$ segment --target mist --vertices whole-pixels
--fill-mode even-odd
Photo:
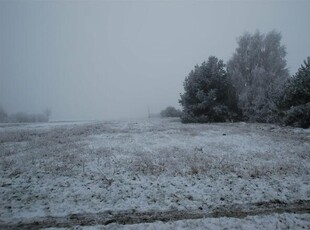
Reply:
[[[294,74],[310,52],[310,31],[308,27],[310,5],[309,1],[293,1],[286,1],[155,1],[0,1],[0,103],[9,114],[21,111],[29,113],[39,113],[48,108],[52,111],[51,120],[103,120],[148,117],[148,107],[151,113],[158,113],[167,106],[179,107],[179,96],[183,91],[183,81],[196,64],[200,64],[212,54],[228,62],[237,46],[237,38],[247,31],[252,33],[258,30],[265,33],[274,29],[282,33],[282,43],[286,46],[287,56],[287,64],[290,74]]]

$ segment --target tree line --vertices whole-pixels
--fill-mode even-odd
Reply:
[[[13,114],[8,115],[0,104],[0,123],[14,123],[33,122],[48,122],[51,114],[51,110],[49,109],[44,110],[42,113],[36,114],[29,114],[22,112],[20,112]]]
[[[275,31],[263,34],[258,31],[253,34],[247,33],[238,38],[238,45],[232,57],[226,64],[221,60],[214,56],[210,56],[207,61],[195,66],[185,79],[184,84],[184,93],[180,94],[180,98],[179,102],[182,107],[181,121],[185,123],[194,122],[215,122],[238,121],[277,123],[298,127],[307,128],[310,126],[310,58],[308,57],[300,67],[296,74],[290,77],[285,57],[286,55],[286,47],[281,44],[281,34]]]

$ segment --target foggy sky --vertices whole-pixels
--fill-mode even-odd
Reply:
[[[237,47],[236,39],[246,31],[253,33],[258,30],[264,34],[274,29],[282,33],[282,42],[287,48],[287,62],[290,73],[295,73],[304,60],[310,55],[310,32],[309,28],[310,16],[310,1],[146,1],[8,1],[0,0],[0,103],[9,114],[21,111],[31,113],[39,113],[49,107],[52,111],[52,120],[87,120],[96,119],[100,120],[139,117],[147,117],[148,106],[153,114],[170,105],[178,107],[179,94],[183,91],[183,81],[192,68],[207,59],[212,54],[227,62]]]

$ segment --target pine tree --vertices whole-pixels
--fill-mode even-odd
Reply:
[[[297,73],[291,78],[293,79],[289,79],[286,89],[286,91],[283,97],[282,108],[287,109],[288,109],[292,106],[295,106],[305,104],[309,102],[310,102],[310,57],[309,57],[304,61],[304,65],[303,65],[299,68]]]
[[[192,70],[186,78],[184,84],[184,94],[181,94],[180,104],[183,106],[182,122],[223,122],[229,120],[235,120],[238,116],[238,112],[236,99],[232,85],[228,76],[227,75],[223,61],[211,55],[207,62],[203,62],[200,66],[196,65],[194,70]]]
[[[290,79],[288,81],[286,85],[285,90],[280,100],[279,106],[284,112],[284,120],[285,124],[294,126],[299,127],[308,128],[310,125],[310,56],[304,61],[304,65],[301,66],[296,74]]]

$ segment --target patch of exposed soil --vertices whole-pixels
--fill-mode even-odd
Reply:
[[[306,213],[310,213],[310,200],[300,200],[289,203],[283,202],[279,200],[274,200],[266,202],[260,202],[248,204],[238,204],[219,206],[211,210],[190,210],[182,211],[178,210],[164,211],[155,211],[140,212],[133,210],[117,212],[109,211],[98,213],[85,213],[73,214],[62,217],[55,217],[49,216],[37,218],[25,219],[17,219],[8,223],[4,220],[0,220],[0,229],[37,229],[53,227],[71,227],[79,225],[82,226],[107,225],[114,223],[126,225],[130,224],[147,223],[151,223],[156,221],[160,221],[164,222],[191,219],[230,217],[239,218],[243,218],[247,216],[266,215],[276,213],[297,213],[301,214]]]

